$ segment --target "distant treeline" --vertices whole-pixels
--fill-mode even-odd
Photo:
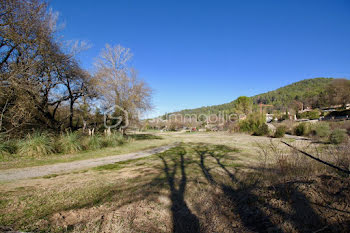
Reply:
[[[326,107],[330,105],[350,103],[350,98],[348,93],[350,93],[350,81],[345,79],[323,78],[315,78],[313,79],[306,79],[280,88],[276,90],[250,97],[251,102],[253,103],[252,110],[259,110],[259,104],[273,105],[273,107],[266,107],[266,109],[284,111],[291,109],[296,109],[300,110],[307,107],[316,108]],[[216,105],[192,109],[186,109],[175,113],[186,114],[218,114],[219,112],[227,114],[233,113],[237,113],[238,99],[226,104]]]

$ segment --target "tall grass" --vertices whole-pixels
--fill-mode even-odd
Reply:
[[[13,154],[15,154],[17,152],[18,148],[16,141],[12,140],[6,140],[8,141],[2,140],[0,138],[0,156],[3,157]]]
[[[3,158],[12,154],[17,154],[21,156],[38,157],[47,155],[55,153],[68,153],[66,154],[76,153],[80,151],[89,150],[98,150],[107,147],[115,147],[121,145],[126,142],[122,134],[114,133],[108,136],[103,136],[97,134],[93,136],[85,136],[81,135],[77,132],[71,132],[62,134],[59,136],[57,136],[45,133],[41,133],[37,132],[29,135],[28,134],[26,138],[19,141],[15,140],[8,140],[8,141],[0,139],[0,157]]]
[[[101,144],[101,136],[97,135],[95,135],[88,138],[88,140],[87,149],[94,150],[100,149],[102,147]]]
[[[124,138],[122,134],[114,133],[109,136],[105,136],[101,138],[101,146],[104,147],[112,147],[120,145],[124,143]]]
[[[111,147],[118,146],[124,143],[124,138],[121,134],[115,133],[114,133],[109,136],[105,136],[95,135],[91,137],[84,139],[84,148],[87,149],[91,150],[95,150],[107,147]]]
[[[45,133],[35,133],[31,135],[28,135],[26,138],[19,143],[19,154],[22,156],[33,156],[31,157],[38,156],[47,155],[51,154],[55,152],[55,148],[54,143],[49,135]]]
[[[82,147],[78,133],[74,132],[68,132],[70,133],[62,134],[59,138],[58,143],[58,147],[60,152],[69,153],[74,153],[79,151],[82,150]]]

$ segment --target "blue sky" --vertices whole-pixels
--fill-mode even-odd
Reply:
[[[140,77],[146,81],[154,90],[153,103],[154,109],[149,116],[156,116],[164,113],[187,108],[192,108],[229,102],[241,95],[250,96],[264,92],[304,79],[318,77],[350,77],[350,0],[302,0],[280,0],[270,1],[232,0],[228,1],[218,0],[205,1],[163,0],[102,0],[98,1],[86,0],[51,0],[50,6],[60,13],[59,22],[66,24],[61,33],[65,40],[86,40],[92,45],[90,49],[81,53],[79,59],[84,68],[91,70],[94,59],[106,44],[120,44],[131,49],[134,55],[133,65],[139,72]]]

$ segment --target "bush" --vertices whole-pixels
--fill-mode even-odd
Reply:
[[[331,134],[329,138],[330,143],[335,144],[341,144],[341,143],[346,141],[347,137],[347,135],[346,130],[342,129],[335,129]]]
[[[255,114],[252,114],[248,116],[247,119],[240,121],[238,125],[239,125],[239,130],[242,132],[246,132],[251,133],[258,136],[265,135],[269,133],[268,125],[265,123],[265,119],[264,116]]]
[[[100,136],[98,135],[93,135],[95,136],[88,137],[87,142],[87,146],[86,144],[85,149],[96,150],[102,148],[102,144],[101,140],[102,141]]]
[[[310,131],[310,128],[308,124],[306,123],[302,123],[298,124],[298,125],[294,127],[294,134],[298,136],[305,136],[309,135]]]
[[[309,120],[318,119],[320,116],[320,112],[317,110],[311,110],[313,111],[309,111],[298,114],[298,118],[305,119],[311,119]]]
[[[81,143],[83,151],[84,150],[96,150],[107,147],[112,147],[120,145],[126,142],[122,134],[118,133],[113,133],[109,136],[106,136],[96,135],[89,137],[85,137],[81,139]]]
[[[54,148],[54,144],[53,142],[47,134],[43,133],[35,133],[32,135],[28,135],[24,140],[19,143],[19,154],[23,156],[41,156],[51,154],[55,152]]]
[[[324,122],[320,122],[320,123],[313,124],[311,128],[312,128],[312,134],[317,137],[321,138],[325,138],[329,137],[331,130],[329,124]]]
[[[284,137],[286,131],[286,127],[284,126],[278,126],[276,129],[276,130],[274,134],[275,139],[276,138],[280,138]]]
[[[105,136],[101,138],[101,147],[112,147],[120,145],[124,143],[124,140],[123,135],[116,133],[114,133],[109,136]]]
[[[12,140],[8,140],[10,141],[1,141],[0,144],[0,155],[3,156],[11,154],[13,154],[17,153],[18,147],[16,141]]]
[[[61,135],[58,141],[59,150],[60,152],[69,153],[74,153],[80,151],[82,148],[81,144],[79,140],[79,136],[76,131],[72,133],[68,133]]]
[[[253,135],[257,136],[261,136],[269,134],[269,129],[267,124],[265,123],[262,124],[258,126],[254,129]]]

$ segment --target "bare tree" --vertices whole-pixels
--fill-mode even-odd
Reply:
[[[137,73],[130,65],[130,63],[132,56],[130,50],[119,45],[111,46],[107,44],[95,62],[96,72],[94,78],[94,83],[97,87],[98,91],[103,102],[106,107],[117,105],[126,110],[132,120],[137,120],[137,112],[139,111],[143,112],[151,108],[151,95],[152,91],[146,83],[138,78]]]

